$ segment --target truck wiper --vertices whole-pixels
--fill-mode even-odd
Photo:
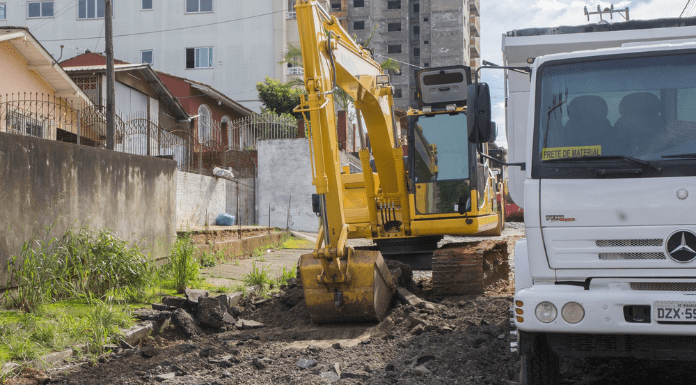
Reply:
[[[685,158],[689,159],[696,158],[696,153],[684,153],[686,154],[668,155],[662,156],[662,158]]]
[[[641,165],[650,167],[659,172],[663,171],[649,162],[641,160],[637,158],[629,156],[623,155],[607,155],[601,156],[585,156],[571,157],[552,159],[542,161],[545,162],[550,162],[573,161],[600,161],[607,160],[620,159],[630,161]]]

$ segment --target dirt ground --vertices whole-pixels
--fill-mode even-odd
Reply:
[[[483,295],[437,298],[430,293],[431,283],[427,273],[414,274],[418,290],[414,290],[425,302],[417,307],[406,305],[394,300],[387,319],[378,324],[312,324],[306,310],[301,287],[292,285],[268,300],[249,298],[240,304],[238,319],[259,321],[266,326],[244,331],[228,325],[227,330],[208,331],[202,336],[186,339],[170,327],[148,339],[134,349],[116,351],[100,358],[98,363],[76,363],[48,372],[51,383],[70,384],[338,384],[518,384],[519,355],[510,352],[511,332],[509,309],[514,288],[512,281],[500,282]],[[694,378],[692,366],[676,362],[596,359],[562,359],[562,384],[593,385],[645,384],[692,384]],[[511,239],[518,238],[520,234],[513,234]]]

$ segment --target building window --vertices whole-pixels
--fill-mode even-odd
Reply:
[[[337,2],[333,1],[331,3],[331,10],[334,11],[341,11],[342,9],[342,7],[341,2]]]
[[[419,35],[420,33],[420,27],[416,25],[416,26],[413,27],[413,31],[414,35]]]
[[[429,40],[424,40],[423,43],[424,45],[428,45],[429,44]]]
[[[212,0],[186,0],[186,13],[194,13],[213,12],[213,7]]]
[[[213,47],[205,47],[201,48],[186,48],[186,69],[199,68],[212,68],[214,63],[213,58]]]
[[[413,12],[415,13],[419,13],[419,3],[415,3],[414,5],[413,3]]]
[[[142,0],[141,5],[141,9],[144,10],[152,10],[153,8],[153,0]]]
[[[424,62],[424,67],[429,67],[430,65],[427,61],[425,64]]]
[[[145,51],[141,51],[141,63],[154,64],[154,61],[153,50],[143,50]]]
[[[401,31],[401,23],[388,23],[388,31],[390,32]]]
[[[354,0],[353,2],[353,6],[356,7],[364,7],[364,0]]]
[[[391,54],[397,54],[401,53],[401,45],[388,45],[388,53]]]
[[[429,20],[429,18],[425,17],[423,21],[426,22],[430,21]]]
[[[402,89],[398,88],[397,87],[394,91],[394,93],[393,97],[396,98],[402,98]]]
[[[388,1],[388,9],[401,9],[401,1],[399,0],[395,1]]]
[[[229,116],[225,115],[221,120],[220,128],[221,127],[222,142],[227,144],[229,150],[232,146],[232,136],[230,130],[231,124],[231,120]]]
[[[79,0],[78,5],[78,19],[93,19],[104,18],[105,12],[105,0]]]
[[[414,48],[413,52],[415,57],[419,57],[420,55],[420,49],[418,48]]]
[[[53,5],[54,1],[31,1],[27,3],[27,18],[45,18],[54,16]]]
[[[207,141],[212,139],[211,126],[211,110],[206,104],[201,104],[198,110],[198,139],[200,143]]]
[[[355,21],[353,27],[354,30],[364,30],[365,28],[365,22],[363,21]]]
[[[4,3],[0,3],[0,20],[6,20],[6,4]]]

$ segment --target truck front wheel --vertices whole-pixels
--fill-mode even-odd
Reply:
[[[547,343],[545,335],[534,334],[524,336],[521,348],[521,365],[520,382],[524,385],[555,385],[560,383],[559,364],[559,356],[553,352]]]

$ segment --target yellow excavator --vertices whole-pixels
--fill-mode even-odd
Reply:
[[[314,1],[298,0],[295,5],[304,67],[304,83],[307,93],[295,111],[303,113],[309,125],[313,180],[316,190],[312,206],[321,220],[319,235],[312,253],[301,256],[299,266],[308,311],[313,322],[348,322],[381,320],[387,312],[396,284],[382,254],[420,268],[430,268],[434,249],[444,235],[461,236],[502,232],[503,218],[495,198],[501,189],[488,166],[486,140],[470,140],[467,131],[466,97],[472,74],[467,66],[457,66],[425,69],[417,72],[419,109],[408,110],[407,152],[402,145],[394,113],[393,92],[390,80],[368,50],[356,43],[333,17]],[[334,102],[334,93],[340,88],[353,99],[359,120],[365,124],[370,146],[359,151],[362,173],[351,173],[340,165]],[[370,238],[376,243],[378,250],[355,249],[347,245],[347,239]]]

